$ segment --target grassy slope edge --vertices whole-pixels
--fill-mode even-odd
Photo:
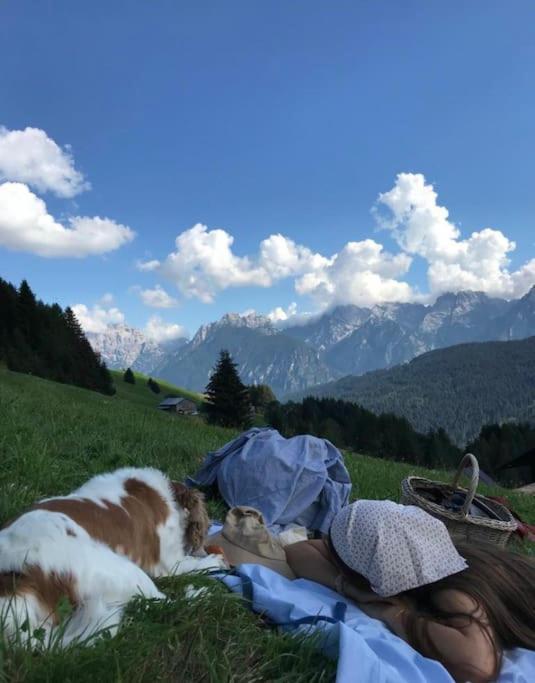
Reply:
[[[124,382],[122,371],[110,370],[116,387],[118,396],[133,402],[147,406],[157,406],[165,397],[168,394],[189,399],[198,404],[202,403],[203,399],[202,394],[184,389],[166,381],[155,377],[151,378],[157,382],[161,390],[159,394],[154,393],[148,389],[147,382],[150,377],[136,371],[134,374],[136,381],[134,385]]]
[[[149,465],[161,468],[177,479],[195,470],[208,450],[216,449],[236,434],[229,430],[207,426],[195,418],[168,416],[157,411],[158,396],[151,393],[144,381],[131,386],[117,380],[118,395],[111,397],[0,369],[0,524],[42,496],[68,492],[94,474],[125,465],[138,466]],[[334,679],[334,665],[313,649],[311,642],[298,640],[263,627],[260,617],[253,615],[220,585],[205,578],[178,577],[161,582],[171,599],[164,604],[133,603],[128,610],[130,615],[117,638],[100,642],[93,647],[51,652],[46,657],[36,657],[23,649],[7,650],[0,645],[0,681],[153,681],[158,680],[263,681],[325,681]],[[400,480],[410,472],[447,480],[447,473],[419,469],[406,465],[348,453],[346,460],[358,497],[398,498]],[[517,509],[535,523],[535,497],[507,492]],[[209,585],[209,594],[192,602],[183,598],[185,583]],[[213,505],[212,513],[222,509]]]

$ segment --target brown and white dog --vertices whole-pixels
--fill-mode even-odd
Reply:
[[[61,599],[67,599],[74,610],[61,635],[62,645],[77,639],[86,639],[102,629],[116,629],[126,602],[138,593],[150,598],[165,598],[150,578],[202,570],[226,568],[224,561],[219,555],[193,556],[202,553],[209,522],[202,494],[170,480],[160,471],[150,468],[125,468],[94,477],[70,495],[42,500],[0,530],[0,626],[10,639],[16,637],[23,623],[29,636],[38,628],[44,628],[48,641],[59,621],[57,606]]]

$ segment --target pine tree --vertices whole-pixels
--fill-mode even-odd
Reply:
[[[215,368],[205,391],[206,397],[205,412],[210,423],[231,427],[245,428],[250,425],[252,409],[247,389],[240,379],[237,368],[228,351],[222,350]]]
[[[259,384],[257,385],[251,385],[247,387],[251,403],[257,411],[262,411],[270,402],[276,401],[276,397],[271,388],[265,384]]]
[[[124,381],[131,384],[135,384],[136,382],[134,374],[129,366],[125,372],[123,376]]]
[[[29,347],[33,349],[37,348],[39,341],[39,320],[38,305],[34,294],[29,286],[27,281],[23,280],[18,290],[17,305],[17,326],[23,334]]]
[[[161,390],[159,385],[156,381],[149,377],[147,384],[151,391],[156,394],[159,394]]]

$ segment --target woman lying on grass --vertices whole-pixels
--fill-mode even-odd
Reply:
[[[440,661],[456,681],[481,683],[494,680],[499,674],[503,650],[516,647],[535,649],[535,564],[532,559],[495,548],[461,544],[455,548],[443,523],[416,507],[399,505],[390,501],[373,501],[361,500],[343,508],[334,519],[328,539],[305,541],[286,547],[287,561],[296,575],[322,583],[353,599],[365,613],[386,623],[389,628],[425,656]]]

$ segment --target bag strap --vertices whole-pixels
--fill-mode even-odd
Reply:
[[[337,601],[333,610],[333,616],[321,615],[312,615],[284,622],[277,622],[271,619],[267,620],[271,623],[278,626],[292,626],[297,627],[303,625],[315,625],[320,622],[325,622],[334,624],[340,622],[345,622],[347,607],[347,603],[341,601]],[[254,584],[250,577],[243,574],[237,570],[237,567],[232,569],[214,572],[213,575],[217,577],[221,577],[221,575],[230,576],[234,576],[241,579],[242,596],[244,601],[251,610],[253,609],[254,599]]]

